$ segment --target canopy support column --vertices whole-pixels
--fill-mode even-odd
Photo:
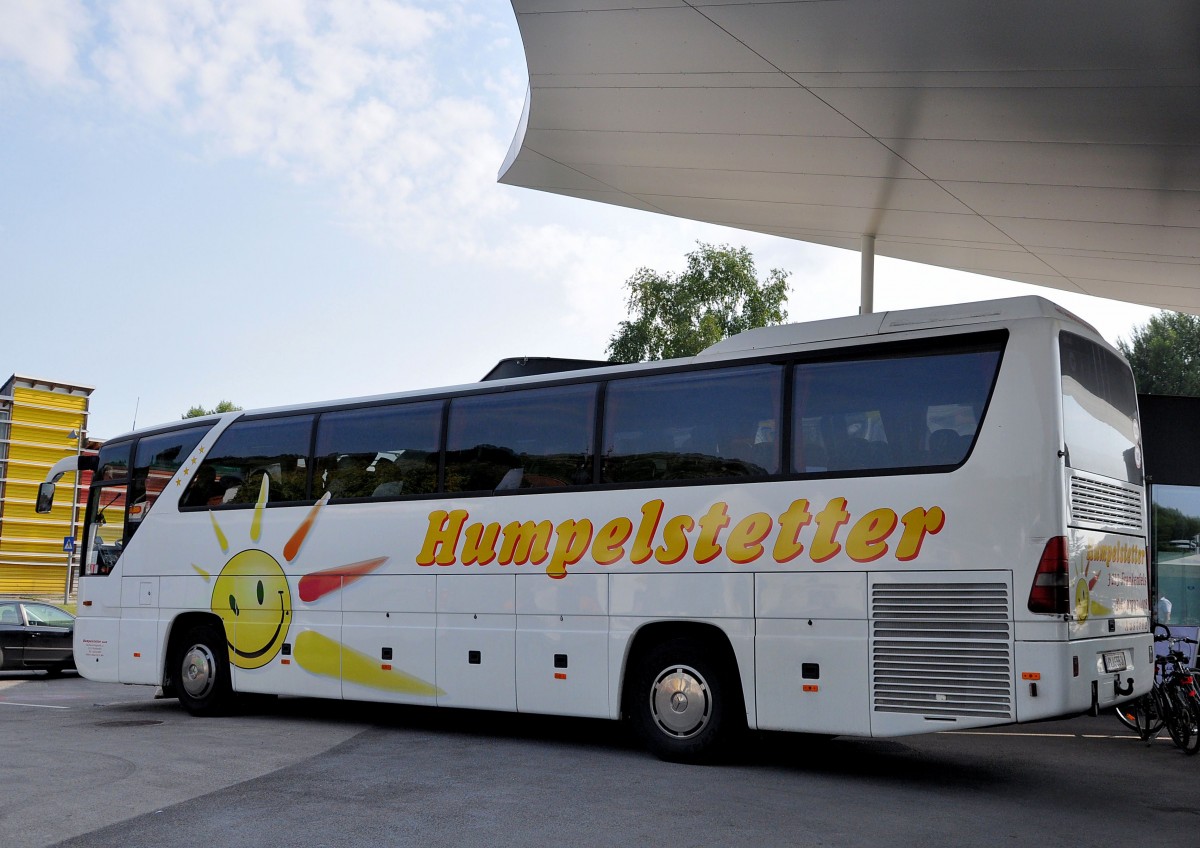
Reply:
[[[873,312],[874,268],[875,246],[875,235],[862,234],[861,239],[861,270],[860,293],[860,307],[859,314],[869,314]]]

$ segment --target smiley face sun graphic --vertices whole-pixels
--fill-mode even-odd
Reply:
[[[292,625],[293,601],[287,575],[279,559],[261,548],[247,548],[232,555],[221,569],[213,585],[210,608],[223,622],[230,664],[245,670],[263,669],[277,657],[288,640]],[[436,686],[388,665],[381,665],[373,659],[314,630],[304,629],[293,638],[292,655],[301,669],[317,676],[335,677],[367,687],[428,696],[443,694]],[[300,603],[310,604],[376,570],[388,557],[380,557],[305,574],[297,581]],[[309,533],[330,496],[327,492],[310,510],[282,548],[283,560],[290,564],[296,559]],[[263,515],[269,492],[269,477],[264,473],[250,528],[250,542],[258,544],[262,535]],[[230,545],[213,512],[208,513],[221,551],[228,555]],[[212,579],[206,570],[193,564],[192,568],[206,580]],[[280,662],[291,663],[286,656]]]
[[[213,611],[223,619],[232,663],[244,669],[258,668],[270,662],[278,653],[287,636],[291,615],[290,591],[283,568],[272,556],[261,550],[250,549],[238,553],[228,561],[215,582],[211,606]]]

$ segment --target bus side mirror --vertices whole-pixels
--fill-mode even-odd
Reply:
[[[39,485],[35,509],[38,514],[45,514],[50,512],[52,508],[55,491],[55,484],[52,482],[44,482]]]

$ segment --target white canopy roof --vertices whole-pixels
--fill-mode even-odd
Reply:
[[[528,62],[530,85],[525,113],[500,176],[501,182],[855,250],[864,235],[875,235],[878,254],[1068,290],[1200,314],[1200,4],[1194,0],[804,0],[513,0]]]

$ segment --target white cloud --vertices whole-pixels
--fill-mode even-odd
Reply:
[[[418,4],[388,0],[340,0],[336,5],[284,0],[247,4],[222,0],[173,0],[152,4],[123,0],[107,8],[112,39],[92,53],[100,78],[121,103],[201,141],[211,154],[259,160],[301,182],[323,180],[341,190],[344,223],[398,247],[457,255],[487,250],[498,221],[515,209],[514,196],[496,185],[496,174],[516,122],[525,81],[507,65],[493,73],[479,63],[478,52],[516,51],[497,19],[453,3]]]
[[[613,295],[634,267],[614,269],[614,257],[643,256],[642,264],[678,261],[691,242],[673,237],[679,225],[665,219],[648,226],[618,225],[628,241],[591,234],[587,224],[538,227],[519,212],[555,205],[496,183],[496,175],[517,124],[526,87],[513,21],[503,3],[488,5],[397,0],[340,0],[335,5],[295,0],[259,0],[250,4],[225,0],[120,0],[97,7],[95,31],[106,39],[90,50],[90,69],[109,102],[168,133],[178,133],[203,147],[212,158],[234,157],[265,163],[293,181],[331,186],[340,198],[339,223],[377,242],[422,253],[448,265],[464,261],[501,271],[514,270],[555,287],[569,313],[565,321],[578,330],[605,335],[620,315],[621,301]],[[85,33],[75,30],[63,43],[82,45]]]
[[[91,26],[90,17],[80,0],[6,0],[0,4],[0,63],[15,62],[39,85],[54,86],[77,84],[81,81],[78,65],[77,46]]]

